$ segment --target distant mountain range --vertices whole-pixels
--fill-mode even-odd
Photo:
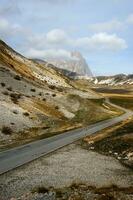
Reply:
[[[90,82],[96,85],[100,85],[113,86],[118,86],[129,85],[133,85],[133,74],[128,75],[122,74],[117,74],[119,75],[109,76],[102,76],[94,77],[88,80],[90,81]]]

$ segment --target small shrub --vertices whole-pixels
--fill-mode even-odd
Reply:
[[[18,114],[18,111],[17,110],[13,110],[14,115],[15,114]]]
[[[7,135],[11,135],[13,131],[12,130],[10,127],[4,126],[3,126],[1,131],[2,131],[3,134]]]
[[[49,95],[49,93],[45,93],[45,95]]]
[[[21,94],[13,93],[10,94],[11,99],[15,104],[18,103],[18,99],[22,98],[21,97]]]
[[[54,85],[50,85],[48,86],[49,88],[54,90],[56,87]]]
[[[11,64],[9,65],[13,68],[15,67]]]
[[[23,115],[25,116],[29,116],[29,113],[28,112],[24,112]]]
[[[31,91],[33,92],[37,91],[33,88],[31,88]]]
[[[4,87],[5,87],[5,83],[1,82],[1,86]]]
[[[7,89],[8,91],[12,91],[12,87],[8,87]]]
[[[34,191],[31,192],[35,193],[34,192],[45,194],[43,193],[48,193],[49,191],[47,188],[43,187],[39,187],[32,190]]]
[[[21,77],[19,75],[15,75],[14,78],[14,79],[19,80],[21,80]]]
[[[57,94],[52,94],[53,97],[57,96],[55,95]]]
[[[39,96],[42,96],[42,93],[40,91]]]
[[[63,89],[62,88],[58,88],[56,89],[60,92],[63,92]]]
[[[4,91],[3,94],[7,96],[8,95],[10,94],[6,91]]]
[[[58,106],[54,106],[56,107],[54,108],[58,110],[60,108]]]
[[[43,101],[46,101],[46,98],[43,98]]]

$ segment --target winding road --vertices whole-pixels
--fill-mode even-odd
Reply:
[[[106,103],[107,103],[120,109],[124,111],[125,112],[121,116],[99,122],[84,128],[80,128],[75,130],[68,131],[62,134],[57,135],[49,138],[36,141],[5,151],[1,152],[0,155],[0,174],[2,174],[20,166],[21,166],[38,158],[56,150],[64,146],[74,142],[84,137],[95,133],[101,130],[116,124],[124,120],[125,120],[133,115],[133,112],[130,111],[119,106],[117,106],[112,103],[107,99],[106,98]]]

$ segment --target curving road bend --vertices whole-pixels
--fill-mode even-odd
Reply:
[[[40,140],[32,142],[28,144],[23,145],[0,153],[0,174],[2,174],[20,166],[21,166],[38,158],[56,150],[64,146],[74,142],[88,135],[94,134],[95,133],[101,130],[116,124],[124,120],[125,120],[133,115],[133,112],[116,105],[112,103],[110,103],[109,99],[106,99],[106,103],[110,104],[111,105],[124,111],[125,113],[118,117],[99,122],[84,128],[80,128],[75,130],[68,131],[62,134],[54,136],[50,138]]]

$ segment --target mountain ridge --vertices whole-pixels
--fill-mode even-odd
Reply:
[[[101,85],[114,86],[118,86],[131,85],[132,87],[133,83],[133,74],[125,75],[127,74],[116,74],[118,75],[108,76],[101,76],[93,77],[92,79],[88,80],[96,85]]]

